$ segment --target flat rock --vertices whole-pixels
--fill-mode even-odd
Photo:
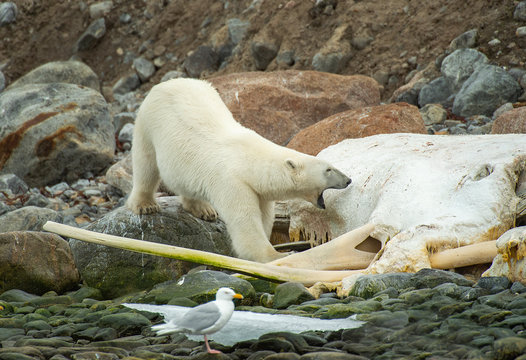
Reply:
[[[345,139],[365,137],[378,134],[393,133],[417,133],[426,134],[427,132],[421,115],[417,107],[404,103],[395,103],[393,104],[381,105],[350,110],[333,115],[314,124],[302,130],[292,138],[287,147],[312,155],[315,155],[328,146],[336,144]]]
[[[492,126],[491,133],[494,134],[526,133],[526,107],[520,107],[505,112],[496,118]]]
[[[76,61],[57,61],[47,63],[36,68],[21,77],[11,84],[7,89],[12,89],[19,86],[30,84],[66,83],[75,84],[92,88],[97,91],[101,90],[98,77],[90,67],[82,62]]]
[[[2,276],[2,282],[0,282],[0,293],[10,289],[19,289],[34,294],[42,294],[49,291],[63,292],[77,286],[79,281],[79,275],[76,268],[71,251],[67,242],[57,235],[48,233],[34,232],[9,232],[0,234],[0,272]]]
[[[12,211],[0,216],[0,233],[14,231],[41,231],[44,224],[48,221],[62,222],[62,215],[51,209],[32,206],[25,206],[25,207]]]
[[[291,305],[295,304],[299,304],[306,301],[314,300],[314,296],[300,283],[291,282],[287,282],[277,286],[275,292],[273,303],[273,307],[277,309],[282,309],[286,308]]]
[[[380,100],[379,85],[374,79],[360,75],[352,76],[344,76],[312,71],[303,71],[290,70],[286,71],[237,73],[208,79],[218,90],[223,100],[233,114],[235,119],[245,126],[254,130],[271,141],[281,145],[286,144],[295,133],[329,116],[346,110],[369,106],[378,105]]]
[[[72,84],[59,83],[49,84],[29,84],[0,93],[0,106],[3,110],[0,117],[0,173],[14,173],[26,182],[30,187],[46,185],[63,181],[73,181],[88,172],[99,173],[112,163],[115,146],[114,131],[108,105],[100,93],[90,88]]]
[[[320,210],[302,201],[289,201],[291,220],[289,233],[293,239],[304,233],[298,240],[310,240],[317,244],[327,238],[333,238],[367,223],[373,223],[378,226],[372,236],[382,242],[388,239],[379,258],[366,269],[366,273],[412,272],[431,267],[429,258],[430,250],[437,251],[494,239],[514,226],[519,198],[516,194],[516,190],[522,165],[526,159],[526,135],[493,135],[442,137],[413,134],[389,134],[371,136],[366,138],[345,140],[320,152],[317,156],[329,162],[352,178],[353,184],[343,191],[329,190],[325,193],[326,210]]]
[[[115,209],[96,222],[89,225],[87,229],[98,232],[142,240],[217,253],[232,256],[233,252],[230,241],[224,223],[220,221],[212,222],[207,222],[194,217],[183,209],[177,197],[165,197],[158,199],[162,208],[162,213],[150,215],[135,215],[125,207]],[[104,297],[112,298],[136,291],[152,288],[155,284],[178,278],[197,265],[186,262],[151,255],[147,255],[103,246],[72,239],[70,243],[79,271],[84,281],[90,286],[101,290]]]

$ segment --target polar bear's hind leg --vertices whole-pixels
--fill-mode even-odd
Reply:
[[[182,197],[182,201],[183,209],[189,212],[194,216],[201,219],[208,221],[215,221],[218,217],[216,210],[208,202],[186,197]]]

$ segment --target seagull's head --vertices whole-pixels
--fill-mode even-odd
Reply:
[[[243,295],[234,292],[233,290],[229,288],[223,287],[218,290],[216,294],[216,300],[226,300],[239,299],[243,299]]]

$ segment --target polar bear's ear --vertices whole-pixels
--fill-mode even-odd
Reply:
[[[289,159],[286,160],[286,165],[291,169],[293,170],[296,169],[297,165],[295,164],[293,160]]]

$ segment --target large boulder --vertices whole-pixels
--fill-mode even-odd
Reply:
[[[318,157],[328,161],[352,178],[353,182],[346,190],[328,190],[325,197],[327,210],[320,210],[300,200],[289,203],[291,217],[290,236],[297,241],[299,233],[316,243],[335,237],[368,223],[377,224],[376,229],[372,236],[384,244],[383,250],[365,271],[369,273],[414,272],[431,266],[429,258],[431,252],[495,239],[513,226],[517,217],[519,198],[516,191],[526,158],[526,135],[438,136],[411,134],[388,134],[371,136],[366,138],[345,140],[320,152]]]
[[[458,92],[464,83],[471,75],[475,71],[481,66],[488,63],[488,58],[482,53],[474,49],[468,48],[463,48],[455,51],[444,59],[441,66],[441,72],[446,81],[454,93]]]
[[[66,83],[52,83],[50,84],[31,84],[13,88],[0,94],[0,168],[0,173],[14,173],[32,187],[42,186],[63,180],[72,181],[89,172],[98,173],[106,168],[112,162],[115,146],[114,129],[108,105],[100,93],[90,88]]]
[[[88,230],[136,239],[233,256],[230,240],[223,221],[208,222],[195,218],[189,213],[182,209],[179,198],[174,197],[159,198],[162,209],[160,213],[149,215],[135,215],[125,207],[118,208],[87,227]],[[105,298],[112,298],[137,291],[152,288],[155,284],[170,280],[176,279],[189,271],[194,265],[190,263],[156,256],[136,253],[72,239],[70,242],[77,266],[82,278],[89,286],[100,289]]]
[[[482,65],[477,68],[465,82],[455,98],[453,105],[452,112],[457,115],[465,117],[476,115],[482,115],[491,116],[496,109],[507,102],[516,102],[522,91],[522,89],[518,82],[507,72],[498,66],[490,65]]]
[[[505,112],[496,118],[493,124],[491,131],[492,134],[500,134],[517,133],[521,133],[526,134],[526,107],[519,107]]]
[[[233,114],[235,119],[245,126],[254,130],[271,141],[281,145],[286,144],[298,131],[311,125],[331,115],[347,110],[376,105],[380,103],[380,91],[378,83],[374,79],[363,76],[346,76],[310,71],[291,71],[237,73],[208,79],[218,90],[223,100]]]
[[[79,285],[79,276],[68,243],[58,235],[38,232],[8,232],[0,234],[0,289],[0,293],[10,289],[19,289],[34,294],[40,295],[49,291],[54,291],[62,293]]]
[[[47,63],[38,67],[21,77],[10,85],[7,89],[12,89],[19,86],[30,84],[65,83],[75,84],[88,87],[98,91],[100,90],[100,86],[98,78],[94,71],[87,65],[78,61],[58,61]]]
[[[292,138],[287,147],[309,154],[315,155],[328,146],[336,144],[345,139],[352,138],[359,138],[378,134],[393,133],[417,133],[426,134],[427,132],[421,115],[417,107],[406,103],[393,103],[395,104],[382,105],[346,111],[331,116],[302,130]]]

